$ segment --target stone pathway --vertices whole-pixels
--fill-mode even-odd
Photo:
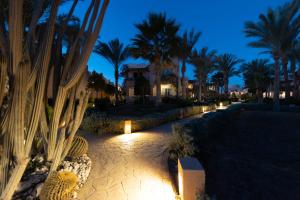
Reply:
[[[175,194],[168,174],[167,163],[167,157],[166,148],[171,135],[171,129],[173,122],[150,130],[137,133],[107,137],[102,137],[89,134],[84,135],[87,139],[89,143],[89,155],[93,161],[91,173],[86,183],[77,196],[81,200],[169,200],[175,200]],[[176,123],[185,123],[202,115],[198,115],[190,118],[175,122]]]

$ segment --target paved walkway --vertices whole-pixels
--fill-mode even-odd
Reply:
[[[173,122],[150,130],[137,133],[107,137],[101,137],[90,134],[85,135],[89,143],[89,155],[93,161],[91,173],[87,182],[78,194],[78,198],[81,200],[155,200],[174,200],[175,196],[169,176],[167,166],[167,159],[166,148],[171,135],[171,129]],[[190,118],[175,122],[176,123],[185,123],[202,115],[198,115]]]

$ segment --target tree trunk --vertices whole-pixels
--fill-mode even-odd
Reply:
[[[260,89],[256,89],[257,102],[259,103],[263,103],[263,94],[261,90]]]
[[[224,91],[227,96],[228,96],[229,92],[229,88],[228,90],[229,86],[229,83],[228,76],[225,72],[224,77]]]
[[[279,59],[279,55],[275,53],[273,56],[275,64],[274,77],[274,84],[273,103],[273,110],[276,111],[280,111],[279,95],[280,85],[280,72]]]
[[[183,99],[186,99],[187,98],[186,91],[186,83],[185,78],[186,66],[186,62],[184,59],[182,62],[182,95]]]
[[[202,100],[202,87],[201,80],[199,80],[198,87],[198,101],[201,102]]]
[[[156,104],[157,106],[161,104],[161,68],[159,65],[159,70],[157,71],[156,82]]]
[[[181,84],[180,68],[180,67],[179,63],[177,66],[177,82],[176,93],[177,99],[179,97],[182,89]]]
[[[285,56],[282,59],[283,69],[284,73],[285,89],[285,97],[287,100],[290,96],[290,87],[289,83],[288,70],[288,61]]]
[[[118,89],[118,81],[119,77],[118,66],[116,66],[115,73],[115,97],[116,105],[117,105],[119,101],[119,97],[118,92],[119,94]]]
[[[204,79],[202,83],[203,90],[203,94],[204,100],[206,99],[207,95],[207,86],[206,88],[207,84],[206,85],[207,81],[207,77],[204,77]]]
[[[296,66],[296,63],[294,59],[292,59],[291,62],[291,70],[293,85],[293,91],[292,89],[293,93],[293,97],[295,98],[297,97],[297,93],[296,80],[296,70],[295,72],[296,68],[295,70]]]

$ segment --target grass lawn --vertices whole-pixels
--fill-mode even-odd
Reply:
[[[244,111],[225,129],[221,137],[210,139],[201,152],[200,158],[207,172],[207,191],[210,195],[214,194],[217,199],[225,200],[250,199],[256,200],[263,199],[269,200],[280,199],[288,200],[289,199],[300,199],[300,113],[283,113]]]

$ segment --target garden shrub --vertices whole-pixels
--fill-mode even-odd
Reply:
[[[190,107],[178,108],[164,112],[160,112],[151,114],[146,114],[141,118],[135,117],[131,117],[132,123],[132,131],[134,132],[139,131],[161,125],[162,124],[184,118],[194,115],[202,113],[204,107],[205,111],[212,110],[216,109],[215,105],[209,105],[207,106],[194,106]],[[89,110],[83,120],[81,126],[82,129],[91,132],[99,134],[111,133],[116,134],[120,134],[124,132],[124,122],[125,118],[113,116],[110,116],[104,113],[94,112],[96,111]]]
[[[96,99],[94,101],[95,109],[103,111],[103,110],[107,110],[112,107],[112,104],[109,98],[107,97],[108,98],[104,98]]]
[[[171,159],[177,161],[178,158],[187,157],[185,156],[190,156],[194,155],[195,151],[195,148],[193,143],[194,141],[193,137],[189,134],[190,132],[190,130],[185,128],[181,125],[177,124],[174,124],[172,127],[172,137],[168,147],[169,152],[170,156]]]
[[[98,122],[100,120],[101,116],[100,114],[95,112],[91,113],[86,112],[86,114],[82,121],[81,126],[81,128],[87,131],[91,132],[96,133],[99,127]]]
[[[204,194],[200,192],[199,191],[196,195],[196,200],[214,200],[217,198],[211,198],[208,194]]]
[[[167,104],[171,104],[176,105],[180,107],[192,106],[193,105],[193,101],[192,100],[188,100],[180,98],[172,97],[163,97],[162,99],[162,103]]]

